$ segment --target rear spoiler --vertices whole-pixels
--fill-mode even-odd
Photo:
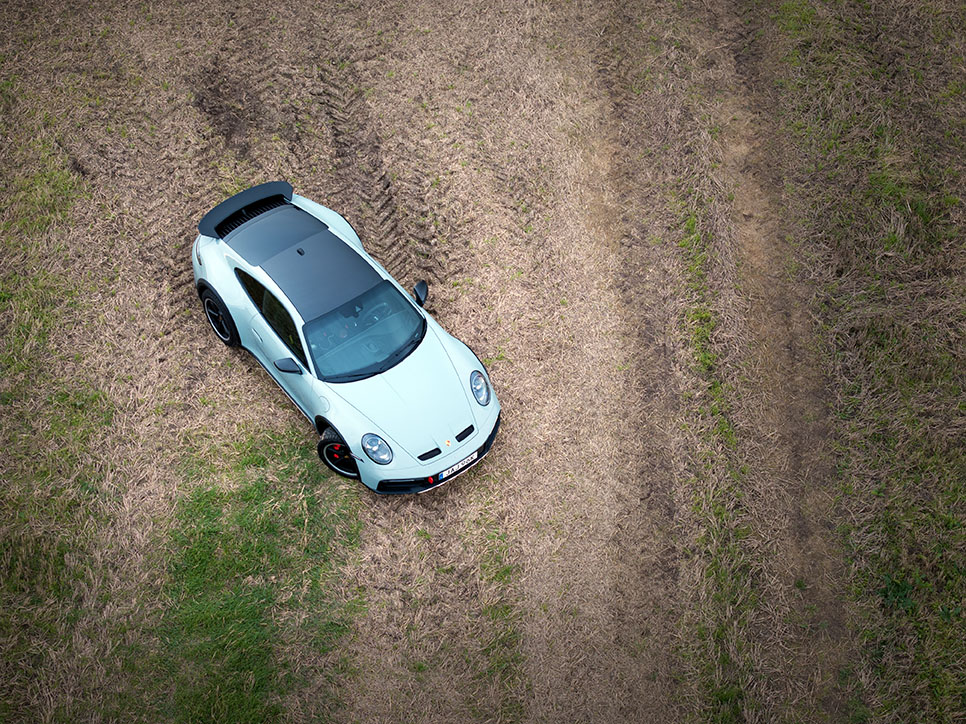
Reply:
[[[291,184],[285,181],[277,181],[260,184],[239,193],[223,201],[205,215],[198,225],[199,232],[203,235],[216,238],[220,236],[215,228],[233,214],[247,207],[269,198],[281,195],[287,201],[291,201],[293,190]]]

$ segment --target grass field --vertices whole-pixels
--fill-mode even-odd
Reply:
[[[887,3],[873,7],[841,2],[826,7],[785,3],[777,14],[774,53],[781,58],[780,96],[788,100],[783,119],[800,171],[789,191],[800,211],[819,296],[819,312],[835,396],[836,444],[844,518],[838,526],[850,572],[850,594],[855,603],[865,700],[853,708],[853,717],[899,721],[953,721],[966,711],[962,604],[966,590],[963,575],[966,451],[964,445],[963,348],[963,175],[966,170],[966,96],[952,69],[964,59],[963,8],[926,3],[913,7]]]
[[[197,3],[48,3],[0,6],[0,721],[799,722],[957,722],[966,714],[965,360],[966,10],[955,2],[816,0],[725,2],[413,2],[222,6]],[[427,496],[386,499],[329,474],[315,456],[315,432],[246,352],[224,349],[209,331],[192,285],[189,252],[200,216],[225,197],[254,183],[279,179],[347,216],[369,249],[406,287],[428,278],[432,314],[487,362],[505,413],[495,448],[479,467]]]

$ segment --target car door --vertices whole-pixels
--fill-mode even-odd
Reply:
[[[236,273],[259,311],[248,321],[253,339],[252,352],[275,380],[309,419],[313,420],[319,406],[319,398],[315,388],[315,381],[309,369],[305,352],[294,321],[291,315],[274,294],[240,268]],[[285,359],[294,359],[299,372],[286,372],[279,369],[274,362]]]

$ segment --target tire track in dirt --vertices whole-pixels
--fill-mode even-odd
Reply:
[[[504,655],[506,671],[514,669],[513,627],[503,628],[491,616],[506,609],[507,594],[502,584],[489,578],[500,553],[508,513],[499,491],[506,479],[498,450],[476,472],[427,497],[405,500],[372,499],[359,564],[346,572],[349,584],[366,587],[369,611],[358,623],[351,655],[367,684],[344,692],[351,718],[370,720],[464,721],[470,718],[516,718],[523,687],[513,674],[487,672]],[[478,139],[457,134],[424,153],[418,134],[395,132],[392,136],[393,169],[417,188],[431,186],[418,170],[422,166],[439,171],[429,193],[421,197],[405,189],[396,192],[398,205],[433,219],[435,264],[450,278],[457,276],[466,250],[457,240],[475,236],[466,217],[458,213],[468,189],[450,184],[442,171],[455,164],[457,144],[472,148]],[[350,166],[357,157],[372,150],[371,132],[353,127],[359,116],[344,96],[360,92],[356,86],[385,76],[385,70],[372,60],[373,50],[362,37],[343,55],[363,69],[351,81],[330,81],[340,86],[329,100],[345,160],[342,173],[354,187],[371,183],[372,169],[360,174]],[[501,199],[506,185],[516,189],[495,220],[486,219],[489,235],[520,237],[520,226],[502,217],[512,215],[514,203],[523,195],[519,176],[498,178]],[[441,311],[441,320],[451,329],[450,319],[475,322],[481,311],[463,317],[451,309]],[[371,35],[382,32],[380,24],[364,22]],[[433,209],[412,200],[433,197]],[[432,294],[449,297],[451,293],[445,284]],[[483,349],[494,349],[493,340],[482,335]],[[535,221],[536,211],[528,211],[523,226]],[[474,334],[458,333],[472,343]],[[341,70],[339,62],[324,68]]]
[[[337,202],[336,208],[355,209],[364,246],[398,279],[412,279],[423,275],[436,282],[444,277],[440,269],[446,265],[446,257],[433,248],[432,233],[427,223],[430,212],[418,189],[429,185],[418,174],[410,175],[406,190],[386,171],[378,135],[375,131],[359,81],[353,77],[350,60],[330,59],[319,63],[319,88],[314,94],[326,117],[333,138],[335,183],[330,192]]]
[[[747,506],[759,545],[761,604],[748,634],[757,649],[758,666],[764,677],[759,690],[764,720],[787,718],[822,721],[847,716],[847,693],[836,681],[855,658],[844,606],[844,570],[834,536],[835,494],[826,387],[809,310],[810,290],[789,271],[796,255],[786,240],[790,231],[774,155],[778,153],[774,111],[767,89],[759,88],[754,18],[739,5],[734,3],[710,7],[708,24],[714,35],[702,41],[725,70],[717,97],[716,119],[721,125],[721,180],[733,196],[731,237],[738,263],[737,283],[746,306],[742,324],[749,341],[742,353],[750,383],[736,382],[739,406],[734,415],[749,472]]]
[[[688,604],[682,577],[681,509],[688,504],[681,490],[690,454],[675,428],[681,418],[680,401],[686,387],[683,377],[685,351],[678,325],[682,312],[682,275],[672,250],[659,242],[669,222],[658,177],[664,169],[646,161],[642,151],[659,145],[663,108],[642,93],[634,93],[642,54],[640,21],[646,10],[628,3],[608,4],[599,26],[599,42],[593,50],[598,85],[610,104],[606,128],[611,147],[622,151],[614,155],[610,181],[617,201],[609,210],[619,221],[620,299],[625,310],[624,333],[632,349],[623,399],[626,431],[639,436],[627,452],[628,459],[636,461],[616,473],[624,488],[620,496],[615,541],[621,573],[616,580],[615,607],[622,647],[641,652],[645,662],[633,689],[637,701],[623,710],[621,720],[633,720],[646,711],[654,721],[681,715],[676,679],[681,667],[676,648],[681,607]]]
[[[811,718],[820,709],[835,711],[834,672],[842,658],[834,639],[843,632],[834,609],[835,562],[822,525],[814,521],[829,509],[820,482],[827,465],[822,456],[821,381],[807,371],[817,369],[816,361],[802,361],[796,335],[806,336],[809,328],[801,292],[775,291],[773,280],[782,275],[786,257],[773,253],[752,269],[772,287],[753,281],[755,293],[784,312],[781,317],[750,315],[752,333],[765,351],[765,361],[758,360],[754,375],[775,397],[762,403],[761,391],[743,389],[736,418],[745,422],[747,457],[753,461],[753,488],[761,501],[748,506],[763,544],[754,564],[763,568],[766,604],[754,616],[747,643],[760,670],[783,675],[755,681],[748,697],[764,704],[769,717],[791,712]],[[597,73],[613,104],[612,145],[623,150],[611,178],[620,202],[611,210],[619,215],[625,274],[621,295],[628,307],[649,310],[637,331],[627,331],[637,344],[636,368],[642,379],[658,382],[644,392],[646,409],[637,429],[652,431],[654,418],[688,422],[678,410],[678,396],[688,388],[690,361],[681,357],[674,328],[684,317],[682,281],[674,256],[653,240],[666,233],[674,237],[679,220],[651,212],[649,225],[641,225],[663,184],[676,185],[703,162],[685,157],[702,147],[684,98],[649,96],[646,77],[663,73],[659,62],[642,67],[635,55],[648,31],[640,18],[650,18],[650,29],[661,29],[661,9],[620,4],[601,23]],[[678,620],[675,605],[697,605],[694,572],[678,583],[682,553],[687,555],[693,533],[682,514],[692,505],[686,481],[695,455],[683,447],[687,439],[665,427],[664,436],[649,434],[640,459],[655,462],[650,474],[645,466],[635,472],[650,497],[641,497],[638,508],[623,506],[622,515],[632,531],[640,530],[641,509],[652,508],[648,522],[657,526],[649,551],[629,534],[621,546],[636,553],[623,560],[656,562],[654,552],[661,549],[668,586],[654,601],[669,625]],[[715,83],[721,76],[713,64],[688,71],[689,64],[722,47],[721,37],[700,38],[695,48],[682,47],[682,58],[666,60],[667,86]],[[726,154],[725,169],[729,183],[742,188],[735,201],[770,222],[781,218],[778,205],[764,193],[761,181],[737,175],[748,171]],[[742,306],[725,291],[719,301],[724,317],[742,336]],[[746,245],[725,254],[748,253],[747,238],[767,239],[764,227],[738,223],[737,238]],[[621,580],[629,600],[646,600],[647,586],[634,587],[634,566],[627,566]],[[775,440],[774,429],[787,436],[778,461],[758,443],[760,439]],[[625,604],[621,618],[631,626],[648,618]],[[798,513],[790,544],[784,510]],[[647,151],[661,147],[683,154],[677,158]],[[781,376],[790,371],[796,384],[790,392]],[[830,624],[829,636],[816,638],[816,629]],[[716,286],[731,284],[726,267]],[[756,420],[759,407],[778,412]],[[796,581],[809,581],[793,601]],[[745,153],[758,138],[744,136]],[[667,27],[690,25],[672,17]],[[776,494],[774,479],[788,486]],[[754,703],[744,713],[757,718]],[[736,108],[727,105],[722,115],[733,114]],[[795,437],[804,427],[808,430],[802,441]],[[788,642],[793,642],[794,656],[787,655]],[[800,510],[793,497],[805,500]],[[810,658],[820,651],[820,664]],[[673,636],[660,643],[674,645]],[[654,487],[666,475],[664,487]],[[641,149],[635,160],[630,150]]]

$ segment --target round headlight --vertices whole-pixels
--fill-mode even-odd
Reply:
[[[371,433],[363,435],[362,442],[363,448],[368,456],[376,463],[384,465],[390,463],[393,457],[392,451],[389,445],[379,436]]]
[[[490,389],[485,377],[480,371],[472,371],[470,378],[470,387],[477,402],[483,406],[487,405],[490,400]]]

